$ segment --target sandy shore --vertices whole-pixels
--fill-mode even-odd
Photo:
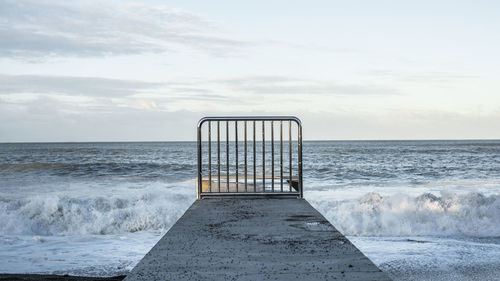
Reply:
[[[122,280],[127,276],[123,275],[121,276],[107,277],[86,277],[66,275],[53,275],[31,274],[0,274],[0,281],[25,281],[29,280],[38,281],[118,281]]]

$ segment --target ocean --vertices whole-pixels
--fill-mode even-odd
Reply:
[[[466,140],[460,141],[306,141],[303,146],[304,164],[304,197],[376,264],[395,280],[500,280],[500,140]],[[0,273],[38,273],[107,276],[127,274],[196,199],[196,142],[125,142],[120,143],[26,143],[0,144]]]

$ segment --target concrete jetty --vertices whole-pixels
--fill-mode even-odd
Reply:
[[[302,122],[294,116],[241,116],[237,117],[203,117],[197,124],[197,157],[198,163],[197,200],[128,275],[125,280],[319,280],[391,280],[303,198],[302,161]],[[257,129],[261,130],[260,143],[256,139]],[[271,132],[266,139],[266,123]],[[257,145],[262,147],[257,158]],[[230,134],[230,126],[234,128],[232,138]],[[221,140],[221,133],[225,132],[225,140]],[[238,123],[242,131],[239,136]],[[292,131],[296,133],[295,140]]]
[[[375,265],[304,199],[276,198],[209,198],[196,201],[128,275],[125,280],[360,280],[390,280],[390,278]]]

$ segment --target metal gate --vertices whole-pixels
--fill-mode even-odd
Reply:
[[[235,116],[233,117],[204,117],[198,122],[197,133],[198,174],[197,189],[198,199],[214,196],[284,196],[303,198],[302,163],[302,127],[301,122],[297,117],[289,116]]]

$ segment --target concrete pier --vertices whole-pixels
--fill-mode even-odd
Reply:
[[[378,268],[306,201],[302,199],[277,199],[261,198],[257,199],[227,198],[223,199],[211,198],[196,201],[130,273],[125,280],[129,281],[134,280],[390,280],[390,278]]]

